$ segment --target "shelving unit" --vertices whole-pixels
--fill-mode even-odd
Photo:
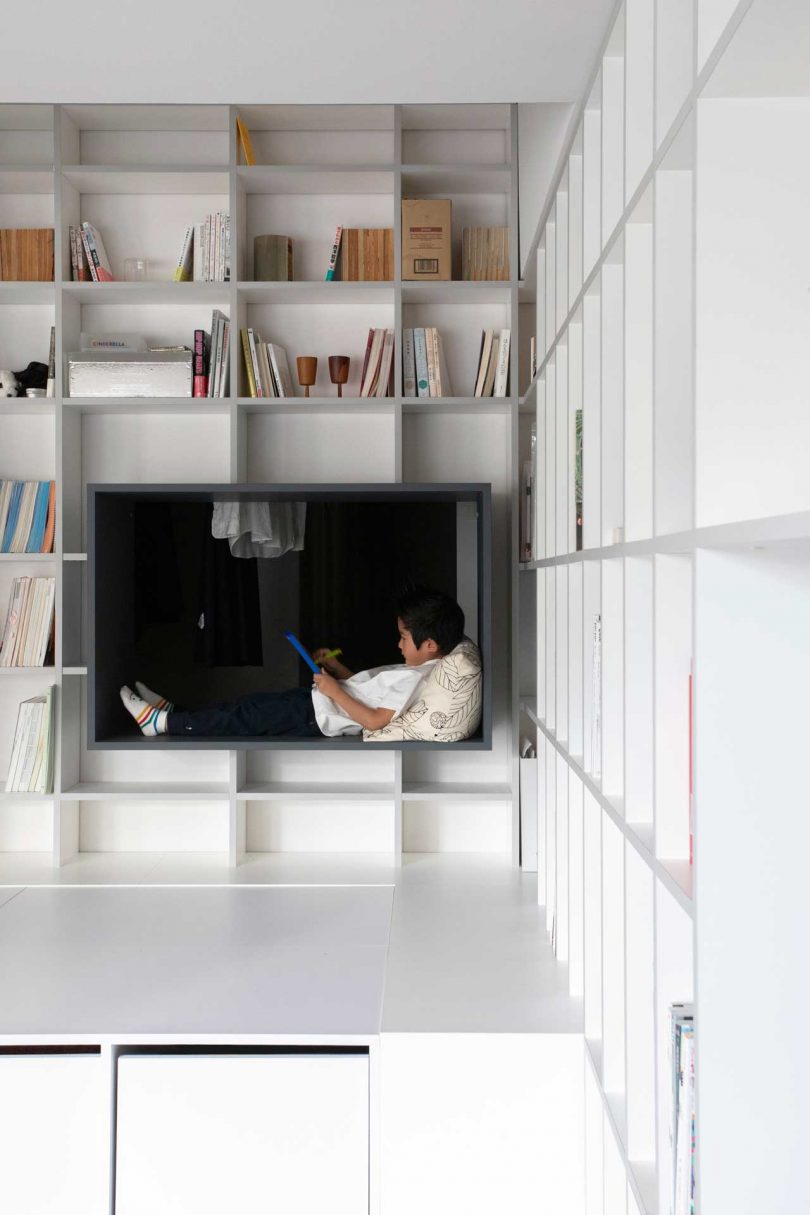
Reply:
[[[532,383],[520,382],[518,464],[529,457],[530,425],[536,425],[538,460],[533,559],[519,566],[521,735],[536,744],[538,760],[539,897],[557,958],[569,964],[569,991],[584,997],[587,1215],[666,1215],[671,1209],[667,1011],[673,1001],[696,1001],[699,1210],[752,1210],[773,1200],[742,1162],[763,1151],[739,1110],[792,1108],[767,1139],[796,1195],[803,1184],[785,1152],[795,1120],[807,1122],[806,1065],[793,1100],[777,1077],[806,1051],[784,988],[804,964],[794,936],[798,897],[774,891],[794,863],[794,842],[780,844],[765,825],[774,797],[789,798],[771,706],[793,704],[806,664],[806,643],[796,632],[805,605],[810,535],[807,480],[808,262],[805,220],[810,191],[806,158],[794,154],[810,130],[807,14],[787,3],[626,0],[618,8],[559,162],[532,246],[521,252],[521,320],[536,331],[539,367]],[[752,933],[769,959],[769,1032],[781,1042],[745,1094],[729,1095],[730,1037],[742,1051],[745,999],[758,1003],[750,984]],[[573,417],[583,409],[584,538],[576,551]],[[594,735],[593,625],[601,618],[601,677],[597,690],[602,736]],[[740,865],[769,906],[754,908],[739,882]],[[793,739],[805,714],[781,707],[776,716]]]
[[[285,851],[387,852],[397,860],[405,850],[512,851],[518,833],[508,663],[511,573],[511,507],[517,399],[472,398],[482,327],[517,325],[516,106],[145,106],[67,105],[0,107],[0,224],[55,226],[56,282],[0,284],[0,365],[17,367],[46,353],[50,326],[56,325],[58,370],[55,400],[0,402],[0,477],[57,479],[57,551],[43,561],[57,576],[57,655],[53,670],[9,673],[0,696],[0,772],[10,753],[18,698],[58,685],[56,793],[26,820],[24,797],[0,803],[0,848],[4,882],[31,873],[30,854],[43,852],[39,881],[76,877],[110,853],[110,868],[129,852],[186,855],[178,873],[197,857],[205,871],[218,856],[223,878],[250,853]],[[463,757],[334,749],[327,752],[151,754],[147,773],[141,755],[91,752],[84,746],[86,557],[84,488],[88,482],[182,482],[207,481],[369,482],[478,480],[492,483],[495,513],[495,737],[493,751]],[[133,331],[161,344],[190,342],[194,327],[207,326],[214,306],[230,315],[233,337],[246,324],[287,347],[289,355],[317,353],[320,368],[312,399],[250,399],[238,340],[231,340],[231,397],[211,400],[70,398],[65,379],[65,355],[78,348],[80,331]],[[473,223],[511,226],[511,282],[411,283],[399,279],[400,201],[409,194],[453,198],[454,272],[460,277],[461,226]],[[394,227],[398,274],[391,283],[323,281],[336,224]],[[185,227],[216,209],[232,214],[232,282],[171,282]],[[441,328],[455,396],[430,401],[403,399],[399,351],[402,326],[424,324]],[[100,227],[116,274],[133,255],[149,258],[150,282],[71,282],[67,227],[86,219]],[[367,329],[393,325],[397,334],[394,397],[368,400],[358,398]],[[253,281],[253,237],[271,230],[294,239],[296,282],[269,283]],[[338,401],[327,375],[327,355],[337,349],[353,357],[347,396]],[[235,130],[237,112],[250,128],[258,164],[240,165]],[[7,582],[25,566],[0,558],[0,607]],[[513,341],[511,383],[517,385],[518,343]]]

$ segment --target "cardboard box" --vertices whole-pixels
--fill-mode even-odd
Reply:
[[[452,204],[450,199],[402,199],[402,279],[413,281],[451,281],[451,218]]]

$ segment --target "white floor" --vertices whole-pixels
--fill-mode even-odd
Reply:
[[[262,860],[262,878],[270,885],[223,885],[176,887],[35,886],[0,890],[0,972],[3,976],[0,1036],[180,1036],[186,1040],[196,1035],[369,1035],[385,1032],[581,1032],[581,1005],[567,997],[567,971],[551,957],[533,877],[514,870],[505,856],[409,856],[399,871],[385,858],[279,857]]]

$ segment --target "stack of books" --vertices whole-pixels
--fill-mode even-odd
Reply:
[[[469,281],[509,281],[509,229],[505,227],[471,227],[462,229],[462,279]]]
[[[219,309],[213,309],[210,333],[198,328],[194,333],[193,397],[223,398],[227,395],[229,384],[229,320]]]
[[[55,578],[22,576],[13,579],[9,604],[0,649],[0,667],[41,667],[52,663],[55,589]]]
[[[190,266],[194,282],[230,282],[230,217],[227,213],[218,212],[207,215],[204,221],[194,227],[192,237],[187,234],[181,259],[181,265]],[[185,248],[190,238],[193,246],[190,252]]]
[[[241,339],[249,393],[251,397],[285,398],[294,397],[294,390],[285,349],[280,345],[264,342],[256,331],[251,327],[240,329]]]
[[[509,392],[510,330],[506,328],[501,330],[489,329],[483,331],[474,393],[474,397],[488,397],[505,398]]]
[[[55,481],[19,481],[1,480],[0,485],[0,553],[49,553],[53,551],[55,524]]]
[[[367,398],[372,397],[381,398],[393,395],[394,351],[394,329],[369,329],[361,379],[360,396]]]
[[[440,333],[435,327],[403,329],[403,396],[408,397],[435,397],[452,396],[452,392]]]
[[[670,1135],[672,1184],[671,1191],[671,1210],[674,1215],[692,1215],[694,1207],[696,1129],[695,1076],[695,1051],[693,1009],[692,1004],[673,1004],[669,1010],[669,1057],[671,1072]]]
[[[21,702],[19,709],[5,791],[16,793],[53,793],[53,687],[44,694]]]
[[[383,228],[366,229],[348,228],[340,228],[341,236],[336,235],[335,245],[340,249],[340,273],[343,281],[392,281],[394,277],[394,260],[393,229]]]
[[[114,277],[101,235],[98,229],[87,221],[78,226],[69,226],[69,241],[71,261],[71,274],[73,281],[113,281]]]
[[[54,228],[30,229],[5,229],[0,229],[0,281],[54,281]]]

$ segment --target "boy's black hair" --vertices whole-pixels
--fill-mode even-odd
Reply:
[[[417,648],[428,639],[435,640],[443,656],[448,653],[463,639],[465,621],[462,609],[451,596],[429,587],[417,586],[401,592],[396,601],[396,613],[410,633]]]

